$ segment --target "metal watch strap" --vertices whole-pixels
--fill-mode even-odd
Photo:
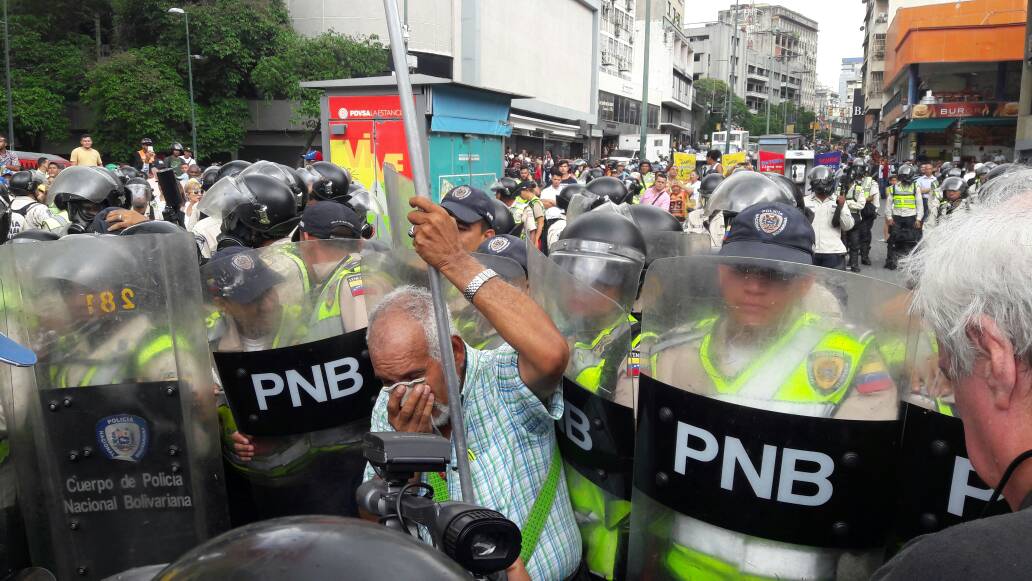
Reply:
[[[463,291],[463,295],[471,304],[476,294],[485,282],[499,275],[493,270],[489,268],[482,271],[472,279]]]

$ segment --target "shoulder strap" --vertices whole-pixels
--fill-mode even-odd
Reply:
[[[41,203],[34,201],[31,203],[26,205],[19,209],[12,209],[12,211],[16,213],[21,215],[22,217],[27,218],[27,214],[34,206],[38,205],[42,205]]]
[[[557,443],[553,448],[553,452],[547,477],[530,511],[527,521],[522,529],[522,539],[520,556],[525,564],[529,563],[545,525],[555,499],[559,482],[560,470],[562,464]]]

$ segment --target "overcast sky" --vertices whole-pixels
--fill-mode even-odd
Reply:
[[[851,57],[862,57],[864,33],[859,30],[864,23],[865,7],[861,0],[772,0],[768,2],[754,2],[758,4],[766,3],[784,6],[817,21],[819,30],[817,63],[818,69],[818,82],[837,90],[841,59]],[[734,0],[717,0],[709,2],[701,2],[697,0],[686,0],[684,22],[690,24],[699,21],[715,21],[719,11],[734,5]],[[740,0],[740,4],[754,3],[749,0]]]

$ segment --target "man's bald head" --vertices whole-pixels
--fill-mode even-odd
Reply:
[[[440,361],[441,351],[436,332],[432,294],[428,290],[409,285],[398,288],[386,295],[370,315],[367,332],[367,341],[372,351],[374,345],[397,344],[399,340],[407,339],[412,342],[417,334],[422,334],[423,338],[422,344],[434,360]],[[448,320],[452,319],[449,311]]]

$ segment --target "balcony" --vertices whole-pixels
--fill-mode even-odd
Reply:
[[[762,74],[758,72],[750,72],[746,74],[748,79],[758,80],[765,83],[769,81],[769,76]]]
[[[768,93],[764,92],[753,91],[747,90],[746,95],[747,98],[760,99],[766,101],[768,98]]]

